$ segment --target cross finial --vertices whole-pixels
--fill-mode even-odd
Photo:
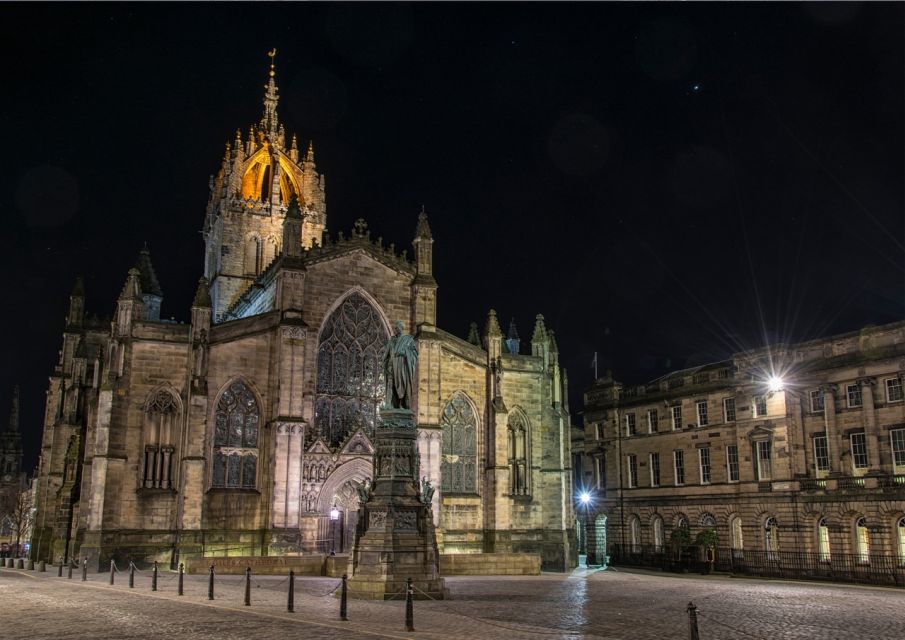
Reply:
[[[270,70],[269,74],[271,78],[275,76],[275,57],[277,53],[277,49],[272,47],[272,50],[268,52],[268,56],[271,58]]]

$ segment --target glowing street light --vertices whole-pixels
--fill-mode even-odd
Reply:
[[[590,494],[586,491],[582,491],[579,496],[580,501],[583,506],[587,506],[590,502],[591,498]]]
[[[777,375],[773,375],[768,378],[767,385],[770,392],[776,392],[784,390],[784,381],[782,377]]]
[[[335,547],[336,535],[335,531],[336,527],[336,523],[339,518],[339,511],[334,503],[334,505],[330,511],[331,527],[331,550],[330,555],[335,557]]]

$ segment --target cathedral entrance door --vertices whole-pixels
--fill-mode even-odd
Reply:
[[[332,503],[340,513],[336,526],[336,537],[337,553],[349,553],[354,541],[355,531],[358,521],[358,513],[359,505],[358,488],[360,483],[350,479],[339,488],[334,495]]]

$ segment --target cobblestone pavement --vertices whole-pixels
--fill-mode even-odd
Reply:
[[[161,572],[158,592],[151,592],[149,571],[136,574],[135,589],[129,589],[127,573],[119,573],[111,588],[108,574],[90,574],[86,584],[75,570],[72,580],[58,577],[50,566],[46,573],[0,569],[0,631],[3,639],[133,638],[140,639],[221,640],[294,637],[335,638],[524,638],[687,639],[686,603],[693,601],[698,607],[701,640],[802,639],[840,640],[845,639],[905,640],[905,591],[884,588],[740,579],[716,576],[701,577],[609,570],[600,572],[576,571],[571,575],[545,574],[539,577],[447,578],[451,600],[415,602],[415,632],[404,632],[404,603],[349,600],[348,622],[338,621],[338,601],[332,593],[340,581],[328,578],[296,578],[295,613],[286,612],[287,577],[253,577],[250,608],[243,606],[244,576],[217,576],[215,601],[207,600],[207,576],[185,576],[185,597],[176,596],[176,574]]]

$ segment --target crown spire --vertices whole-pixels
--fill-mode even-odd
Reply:
[[[8,432],[13,433],[19,432],[20,425],[19,422],[19,394],[20,392],[18,384],[13,389],[8,431]]]
[[[278,95],[278,90],[275,80],[275,58],[277,51],[275,47],[267,55],[271,58],[268,83],[265,87],[264,106],[264,113],[261,123],[262,129],[274,140],[279,128],[277,113]]]

